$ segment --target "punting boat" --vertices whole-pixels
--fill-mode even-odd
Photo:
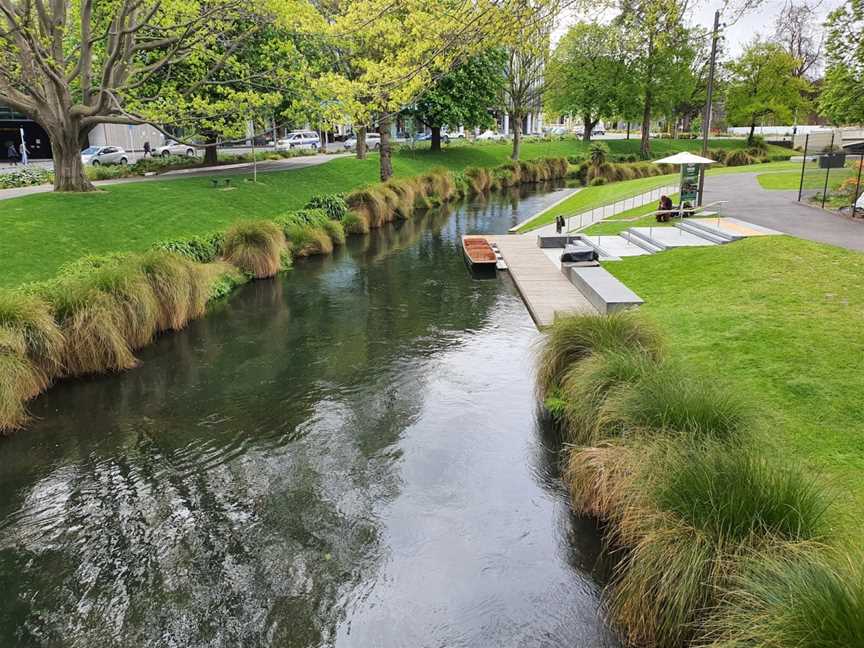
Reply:
[[[472,271],[481,272],[495,272],[497,263],[497,258],[495,253],[491,246],[485,238],[481,236],[463,236],[462,241],[463,251],[467,262]]]

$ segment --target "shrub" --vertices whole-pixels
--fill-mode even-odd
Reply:
[[[593,142],[589,148],[589,159],[592,166],[599,166],[607,161],[609,150],[607,146],[601,142]]]
[[[741,166],[753,164],[754,160],[745,150],[737,150],[728,155],[725,162],[727,166]]]
[[[336,246],[344,245],[346,241],[346,232],[343,223],[335,220],[327,220],[323,227],[331,240],[333,245],[338,245]]]
[[[770,646],[804,648],[838,648],[864,645],[864,561],[860,557],[825,555],[822,548],[805,546],[780,555],[757,555],[734,581],[719,614],[709,622],[704,642],[714,648],[749,648],[753,646]]]
[[[308,209],[320,209],[324,211],[329,219],[337,221],[343,220],[348,212],[348,206],[342,194],[319,194],[311,196],[305,207]]]
[[[757,151],[761,154],[767,152],[768,146],[764,136],[760,135],[754,135],[749,142],[749,147]]]
[[[286,222],[288,221],[303,224],[321,227],[330,220],[324,210],[320,209],[304,209],[291,212],[286,216],[281,219]]]
[[[225,236],[222,232],[204,236],[199,236],[178,240],[158,242],[153,246],[154,249],[163,250],[175,253],[200,263],[212,263],[222,254]]]
[[[223,252],[225,260],[256,278],[264,278],[273,276],[278,272],[281,266],[281,254],[286,246],[285,238],[282,231],[275,223],[268,221],[247,221],[235,224],[226,233]]]
[[[90,180],[103,180],[127,177],[135,175],[128,165],[106,165],[92,166],[88,165],[84,167],[86,177]]]
[[[140,175],[173,169],[188,168],[201,165],[201,160],[194,157],[190,157],[173,155],[163,157],[163,156],[144,158],[140,159],[129,167],[132,173]]]
[[[247,275],[228,262],[218,261],[202,267],[202,271],[209,282],[208,295],[208,301],[219,299],[228,295],[237,287],[249,281],[248,275]],[[290,259],[290,252],[285,251]]]
[[[16,188],[44,184],[53,182],[53,174],[44,168],[32,166],[26,166],[0,174],[0,189]]]
[[[624,311],[607,315],[589,314],[558,318],[543,339],[538,361],[538,385],[541,395],[558,386],[573,364],[585,359],[593,352],[609,351],[614,352],[639,351],[657,359],[662,352],[661,337],[654,327],[634,313]]]
[[[720,163],[725,163],[729,153],[726,149],[719,148],[717,149],[710,149],[708,152],[707,157]]]
[[[607,183],[606,178],[602,177],[595,177],[590,181],[589,185],[592,186],[597,186],[604,185]]]

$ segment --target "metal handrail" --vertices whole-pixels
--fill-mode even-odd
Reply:
[[[631,195],[618,200],[611,204],[603,205],[569,216],[565,216],[567,233],[578,231],[589,225],[593,224],[614,215],[646,204],[654,200],[658,200],[661,195],[668,192],[677,192],[678,184],[673,185],[664,185],[648,191]],[[571,222],[579,217],[579,224],[578,228],[571,227]],[[600,218],[594,218],[599,209],[600,210]],[[611,213],[607,214],[608,208],[611,208]],[[589,217],[586,223],[586,216]]]

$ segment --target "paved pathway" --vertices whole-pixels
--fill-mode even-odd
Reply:
[[[194,177],[245,174],[251,174],[253,166],[251,162],[193,169],[175,170],[152,176],[125,178],[112,180],[96,181],[93,185],[100,186],[162,180],[170,180]],[[348,154],[319,154],[278,160],[268,160],[258,162],[258,173],[292,170],[312,166],[320,165]],[[28,195],[53,191],[50,185],[35,186],[10,189],[0,189],[0,200],[8,199]]]
[[[708,176],[705,183],[704,202],[708,203],[718,200],[728,201],[720,210],[723,215],[733,217],[801,238],[864,252],[864,221],[856,221],[796,202],[797,192],[769,190],[763,190],[756,179],[757,173],[738,173],[725,175]]]

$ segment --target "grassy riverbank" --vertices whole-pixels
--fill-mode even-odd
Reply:
[[[715,248],[685,249],[605,265],[647,300],[640,313],[560,319],[549,333],[538,365],[539,390],[559,422],[567,448],[568,478],[575,510],[603,519],[611,546],[628,549],[614,555],[619,562],[604,597],[612,621],[635,645],[775,646],[857,645],[864,641],[864,575],[857,540],[864,494],[863,412],[858,395],[864,387],[864,345],[858,330],[864,303],[864,290],[854,278],[864,272],[864,256],[836,248],[774,236]]]
[[[257,184],[248,183],[249,174],[229,176],[232,186],[214,189],[208,177],[145,181],[125,184],[103,185],[100,192],[81,195],[41,194],[2,201],[0,227],[4,234],[0,239],[0,287],[13,287],[26,282],[51,278],[63,264],[89,254],[142,251],[157,241],[204,234],[225,227],[240,219],[272,217],[303,206],[313,194],[345,192],[376,182],[378,174],[378,158],[373,154],[366,160],[340,158],[319,166],[288,171],[261,173]],[[404,151],[393,156],[396,177],[415,176],[437,167],[460,171],[469,166],[490,167],[504,163],[508,159],[510,148],[506,143],[479,146],[455,145],[437,154],[426,150]],[[583,155],[586,149],[584,142],[572,139],[556,141],[525,142],[522,158]],[[693,148],[699,143],[693,140],[658,140],[653,142],[656,155]],[[609,147],[615,154],[630,154],[638,150],[638,140],[609,140]],[[743,140],[718,140],[711,145],[715,148],[742,148]]]

